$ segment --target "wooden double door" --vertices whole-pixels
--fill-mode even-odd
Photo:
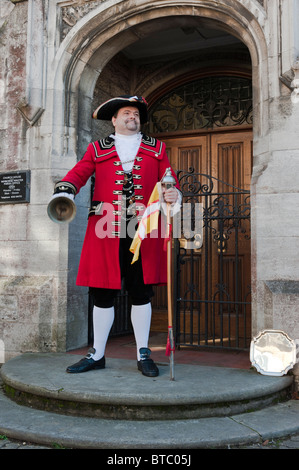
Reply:
[[[168,155],[172,166],[179,174],[184,203],[201,203],[203,216],[200,248],[188,249],[183,232],[180,240],[175,240],[173,244],[174,271],[173,278],[176,341],[178,345],[186,345],[212,347],[248,348],[251,329],[250,288],[251,280],[250,257],[250,185],[252,166],[252,129],[218,132],[174,137],[166,136],[158,136],[166,143]],[[153,302],[152,330],[167,331],[167,296],[166,287],[156,287]]]

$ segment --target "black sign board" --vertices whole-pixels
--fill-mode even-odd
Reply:
[[[30,169],[25,171],[17,171],[4,173],[0,173],[0,204],[7,203],[25,203],[30,201]]]

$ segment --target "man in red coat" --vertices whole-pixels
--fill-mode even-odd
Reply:
[[[84,156],[55,187],[54,196],[67,192],[69,197],[74,197],[86,183],[90,176],[95,175],[95,182],[92,206],[89,215],[88,224],[82,250],[76,285],[88,286],[93,297],[94,305],[93,316],[94,338],[93,350],[77,363],[67,368],[68,373],[78,373],[105,367],[105,347],[114,319],[114,300],[124,277],[125,285],[132,302],[131,319],[137,346],[137,365],[142,374],[150,377],[157,376],[159,372],[157,367],[151,358],[148,343],[151,319],[151,298],[153,294],[152,285],[166,284],[167,278],[166,253],[162,234],[163,224],[142,241],[139,259],[131,265],[133,255],[129,249],[139,221],[146,207],[156,183],[160,181],[170,165],[165,149],[165,144],[156,139],[140,133],[140,125],[147,122],[147,104],[144,98],[135,96],[121,96],[104,102],[93,114],[94,119],[111,120],[116,132],[105,139],[89,144]],[[174,187],[164,191],[164,202],[179,206],[179,191]]]

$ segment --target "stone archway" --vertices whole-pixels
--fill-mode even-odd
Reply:
[[[203,2],[181,1],[175,1],[170,4],[156,0],[150,4],[144,0],[136,5],[132,4],[130,8],[123,6],[123,1],[113,2],[114,6],[108,5],[112,2],[105,2],[78,21],[62,42],[55,58],[56,70],[53,80],[53,88],[58,91],[57,99],[61,100],[61,92],[64,96],[64,105],[63,110],[54,103],[53,116],[53,121],[66,127],[68,135],[64,134],[64,139],[70,143],[60,145],[57,149],[60,155],[67,153],[76,152],[76,142],[75,135],[80,128],[87,130],[90,126],[90,106],[96,81],[107,62],[119,51],[141,38],[155,34],[155,32],[172,27],[176,24],[184,25],[196,22],[198,18],[214,22],[219,27],[240,39],[247,47],[251,55],[253,75],[255,118],[255,136],[264,135],[267,131],[267,120],[263,119],[263,108],[262,104],[267,98],[267,82],[268,78],[267,55],[267,47],[261,25],[263,21],[262,12],[257,11],[252,4],[246,8],[237,0],[222,4],[216,3],[212,0]],[[78,125],[78,102],[81,110],[80,122]],[[255,17],[260,12],[260,17]]]
[[[102,3],[77,22],[63,40],[54,60],[56,66],[52,85],[54,90],[58,91],[53,100],[52,119],[54,131],[52,145],[53,166],[59,166],[65,157],[63,167],[73,165],[91,139],[91,116],[93,95],[96,82],[107,62],[126,46],[132,44],[142,37],[150,36],[156,32],[174,25],[184,25],[204,19],[240,39],[248,48],[252,60],[253,98],[255,120],[253,129],[255,142],[261,143],[268,130],[268,121],[265,115],[267,109],[264,105],[268,95],[268,82],[267,47],[261,25],[264,21],[262,10],[251,3],[246,8],[238,0],[222,3],[211,0],[203,2],[175,1],[170,4],[161,1],[147,2],[143,0],[136,5],[132,3],[129,8],[122,1]],[[72,237],[72,227],[69,235]]]

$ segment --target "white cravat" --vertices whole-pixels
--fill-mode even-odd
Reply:
[[[135,158],[141,143],[142,136],[140,132],[134,135],[112,134],[110,137],[114,138],[116,150],[122,163],[123,169],[127,174],[132,171]],[[178,198],[176,203],[172,204],[172,216],[180,210],[181,206],[182,197],[180,191],[177,190],[178,194]],[[165,202],[161,204],[163,212],[166,214],[166,204]]]
[[[115,139],[115,144],[116,150],[122,163],[123,168],[126,173],[132,171],[134,161],[140,145],[141,141],[141,132],[133,135],[124,135],[115,133],[117,134],[110,136]]]

